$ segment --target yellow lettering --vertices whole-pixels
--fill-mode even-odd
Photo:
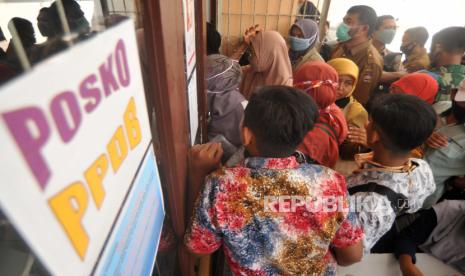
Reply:
[[[128,152],[126,141],[124,136],[124,132],[122,126],[119,126],[114,135],[107,146],[107,150],[110,157],[112,168],[115,173],[117,172],[120,166],[126,157]]]
[[[65,189],[54,196],[49,200],[49,204],[52,210],[64,229],[75,250],[81,259],[83,261],[89,242],[89,238],[82,224],[82,219],[88,204],[88,200],[87,193],[84,186],[81,182],[75,182]]]
[[[126,132],[127,133],[130,147],[131,151],[133,149],[140,143],[141,139],[141,131],[139,122],[137,117],[135,101],[133,97],[132,97],[129,102],[124,115],[124,121]]]
[[[103,154],[98,157],[98,159],[85,171],[84,175],[91,192],[93,198],[98,209],[99,209],[105,196],[105,190],[103,186],[103,180],[106,174],[108,167],[108,162],[106,156]]]

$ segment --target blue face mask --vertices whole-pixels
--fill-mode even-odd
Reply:
[[[384,44],[390,44],[393,40],[396,33],[396,30],[392,29],[384,29],[382,32],[378,32],[376,35],[376,39]]]
[[[336,32],[337,40],[340,42],[344,42],[350,40],[351,38],[350,33],[349,35],[350,28],[351,27],[344,23],[341,23],[338,27]]]
[[[289,36],[289,38],[290,48],[294,51],[303,51],[309,48],[310,47],[311,39],[312,38],[307,39],[303,38],[299,38],[294,36]]]

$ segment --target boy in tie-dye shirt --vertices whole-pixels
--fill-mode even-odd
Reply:
[[[344,178],[336,172],[322,166],[298,163],[293,153],[307,132],[312,128],[318,112],[316,106],[311,98],[302,92],[293,88],[281,86],[263,87],[254,93],[245,111],[242,133],[244,145],[250,157],[245,159],[241,165],[233,168],[220,168],[206,177],[202,188],[197,182],[202,182],[204,175],[219,162],[221,155],[221,146],[214,144],[196,146],[192,149],[190,184],[194,189],[201,190],[185,240],[187,247],[195,254],[211,254],[222,246],[230,268],[235,275],[336,275],[336,264],[348,265],[360,260],[362,253],[362,231],[353,214],[348,212],[348,197]]]

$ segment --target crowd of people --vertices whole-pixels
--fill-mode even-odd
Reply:
[[[318,24],[319,12],[311,2],[301,1],[301,15],[290,28],[287,42],[280,33],[252,26],[245,31],[243,40],[231,56],[221,55],[220,50],[222,37],[212,24],[207,24],[207,52],[206,71],[209,143],[194,146],[189,155],[189,194],[197,197],[196,205],[191,207],[192,219],[185,237],[185,244],[194,254],[211,254],[222,246],[231,271],[237,275],[337,275],[337,265],[346,266],[360,261],[364,255],[372,253],[395,253],[404,275],[423,275],[416,265],[415,253],[420,249],[465,272],[465,128],[465,27],[448,27],[433,35],[430,52],[424,47],[430,35],[424,27],[414,26],[404,31],[400,52],[387,49],[396,35],[396,21],[393,15],[378,16],[373,8],[363,5],[353,6],[348,10],[336,32],[336,44],[320,37]],[[15,17],[11,19],[29,61],[35,64],[68,47],[69,41],[86,39],[92,35],[89,23],[75,0],[62,0],[70,30],[76,37],[65,37],[56,2],[38,12],[37,25],[46,42],[37,45],[33,24],[26,19]],[[0,47],[0,85],[23,72],[16,47],[11,42],[5,52]],[[110,21],[121,21],[123,17],[111,17]]]
[[[290,28],[288,43],[278,32],[261,29],[257,24],[246,30],[242,42],[230,57],[220,54],[221,36],[210,23],[207,27],[207,93],[209,117],[208,127],[210,143],[194,146],[190,152],[189,193],[199,197],[192,209],[192,219],[185,237],[185,245],[195,254],[210,254],[222,247],[231,270],[236,275],[336,275],[338,265],[344,266],[359,262],[364,255],[372,253],[395,253],[404,275],[423,275],[415,263],[418,248],[465,273],[465,67],[462,63],[465,52],[465,27],[448,27],[433,35],[429,54],[425,47],[429,34],[424,27],[411,27],[403,34],[401,53],[387,49],[396,35],[396,21],[393,15],[378,16],[373,8],[361,4],[349,9],[337,29],[337,43],[332,45],[329,55],[322,52],[330,43],[321,46],[318,26],[313,15],[300,17]],[[353,171],[344,170],[346,164],[353,164]]]
[[[35,31],[33,23],[26,19],[18,17],[13,17],[8,24],[9,26],[13,25],[26,56],[25,57],[30,64],[34,65],[59,52],[69,47],[70,43],[74,43],[86,39],[92,35],[90,25],[83,12],[78,2],[74,0],[62,0],[63,7],[66,15],[67,24],[69,28],[71,36],[67,37],[65,33],[64,27],[60,19],[58,5],[56,1],[49,6],[40,9],[37,16],[37,26],[42,36],[46,38],[46,41],[42,43],[37,43]],[[0,50],[0,85],[1,85],[21,74],[25,69],[20,61],[20,55],[11,40],[5,52],[1,47]]]

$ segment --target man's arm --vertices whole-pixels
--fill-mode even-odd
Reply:
[[[383,71],[381,75],[380,82],[385,83],[391,83],[395,81],[408,74],[406,71],[389,72]]]
[[[191,218],[185,237],[185,244],[190,252],[197,257],[202,257],[207,255],[219,248],[221,244],[221,240],[217,226],[214,222],[214,212],[211,212],[214,202],[212,199],[217,191],[217,186],[213,184],[211,180],[205,181],[206,175],[220,166],[220,162],[222,154],[221,144],[212,143],[201,145],[195,145],[191,150],[189,154],[189,164],[188,203],[187,215]],[[198,197],[198,202],[195,206],[195,202]]]
[[[191,217],[192,213],[194,209],[195,201],[199,195],[204,182],[205,178],[208,174],[216,169],[220,167],[220,162],[223,152],[222,148],[220,143],[207,143],[209,144],[198,145],[194,145],[191,150],[189,154],[189,158],[188,185],[188,196],[187,217]]]
[[[333,249],[336,261],[339,266],[348,266],[361,261],[361,260],[363,256],[363,246],[362,239],[355,244],[354,245],[343,248],[338,248],[336,247]]]
[[[423,276],[423,274],[413,262],[412,257],[408,254],[402,254],[401,256],[400,254],[399,260],[400,268],[403,276]]]

